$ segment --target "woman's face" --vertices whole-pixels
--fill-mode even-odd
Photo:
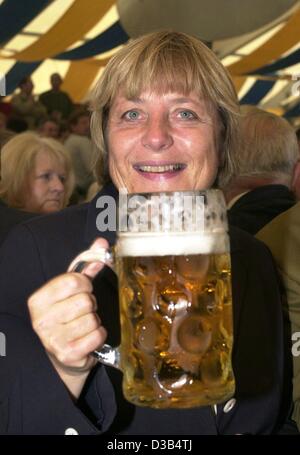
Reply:
[[[120,92],[113,101],[109,114],[106,135],[109,154],[109,172],[113,182],[119,188],[126,188],[129,193],[183,190],[198,190],[211,187],[216,177],[219,163],[219,154],[217,148],[218,126],[216,114],[210,111],[206,104],[193,92],[188,95],[171,92],[161,95],[151,92],[142,92],[137,99],[128,99]]]
[[[57,160],[45,151],[40,151],[36,156],[34,169],[29,178],[27,195],[23,209],[29,212],[38,213],[48,213],[63,209],[64,203],[66,172],[64,166]]]

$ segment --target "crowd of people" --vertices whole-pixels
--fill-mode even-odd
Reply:
[[[61,90],[62,79],[59,74],[55,73],[50,76],[51,89],[39,96],[33,95],[34,85],[29,76],[21,80],[16,94],[11,97],[10,101],[1,104],[0,121],[0,145],[1,149],[13,136],[19,136],[28,132],[33,133],[43,138],[51,139],[53,149],[60,151],[65,150],[71,160],[71,165],[75,178],[73,191],[69,196],[72,203],[82,201],[87,197],[87,193],[91,184],[96,182],[93,170],[96,159],[96,154],[90,136],[89,122],[90,116],[87,106],[73,103],[68,94]],[[5,153],[7,165],[11,155]],[[22,165],[27,161],[24,151],[24,161]],[[28,165],[25,172],[28,172]],[[29,137],[25,135],[20,137]]]
[[[113,434],[136,435],[267,434],[298,434],[300,429],[300,356],[293,345],[300,337],[300,230],[300,148],[294,128],[282,118],[253,106],[240,106],[231,78],[212,51],[196,38],[179,32],[160,31],[132,40],[111,58],[92,93],[89,107],[92,113],[75,106],[69,96],[61,90],[62,79],[57,73],[51,76],[51,89],[37,98],[33,96],[33,85],[29,76],[20,82],[18,93],[12,97],[10,119],[0,113],[1,156],[0,205],[0,330],[7,338],[7,355],[0,357],[0,434]],[[217,187],[223,191],[227,201],[232,272],[234,339],[232,362],[236,384],[235,396],[225,403],[186,409],[155,409],[135,406],[124,399],[121,386],[122,373],[99,363],[90,353],[102,346],[107,338],[109,344],[118,345],[120,336],[118,296],[116,274],[101,263],[87,269],[86,273],[66,272],[70,263],[81,251],[116,244],[116,232],[98,230],[96,220],[104,208],[97,205],[97,196],[109,197],[117,203],[120,189],[135,193],[166,191],[197,191]]]

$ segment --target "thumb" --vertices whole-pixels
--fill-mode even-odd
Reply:
[[[99,238],[94,241],[89,249],[81,253],[73,260],[68,269],[68,272],[78,272],[82,273],[92,279],[102,270],[104,266],[107,262],[107,252],[109,245],[107,241],[103,238]]]

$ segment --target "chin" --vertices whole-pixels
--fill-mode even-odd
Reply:
[[[41,213],[46,213],[44,214],[49,213],[55,212],[61,210],[63,209],[61,208],[63,208],[61,204],[52,204],[48,206],[47,206],[42,209]]]
[[[190,191],[194,190],[194,186],[189,184],[186,182],[143,182],[141,183],[136,183],[136,184],[132,186],[132,193],[155,192],[164,192],[185,191]]]

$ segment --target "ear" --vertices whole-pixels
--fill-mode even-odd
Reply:
[[[294,192],[297,199],[300,200],[300,159],[296,162],[293,173],[292,182],[291,188],[293,192]]]

